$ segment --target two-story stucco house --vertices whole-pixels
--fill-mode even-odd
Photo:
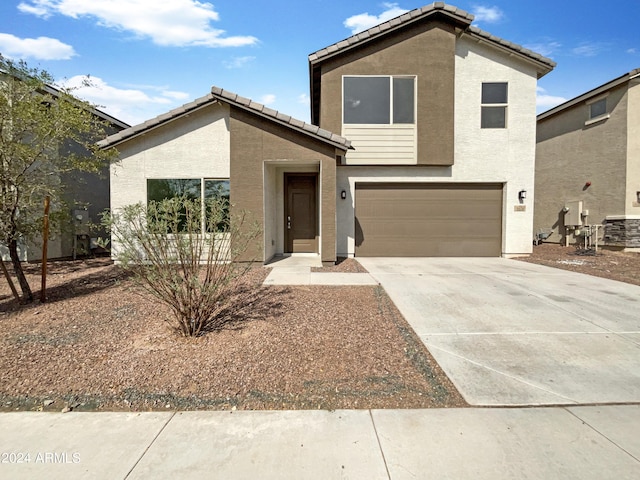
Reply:
[[[585,235],[597,236],[598,244],[616,248],[640,249],[640,69],[636,69],[576,97],[538,116],[536,164],[536,191],[534,225],[535,231],[549,234],[548,241],[570,244],[585,242]],[[590,242],[595,245],[595,237]],[[592,226],[598,226],[597,232]]]
[[[211,182],[227,187],[233,207],[251,212],[264,228],[255,253],[263,262],[282,254],[317,253],[325,263],[347,256],[507,256],[531,253],[535,142],[535,104],[537,80],[555,66],[551,60],[471,26],[473,15],[442,3],[435,3],[406,14],[309,55],[312,126],[216,87],[206,97],[106,139],[102,146],[117,146],[122,161],[112,168],[111,187],[112,210],[130,203],[152,200],[160,182],[189,185],[204,198]]]

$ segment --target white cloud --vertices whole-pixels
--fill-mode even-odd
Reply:
[[[377,16],[367,13],[357,14],[346,19],[343,23],[345,27],[351,30],[352,34],[356,34],[408,12],[408,10],[400,8],[397,3],[384,3],[383,6],[387,9]]]
[[[162,96],[172,99],[179,100],[181,101],[189,99],[189,94],[185,92],[176,91],[164,90],[162,92]]]
[[[310,98],[308,94],[303,93],[298,96],[298,102],[299,104],[309,106],[310,104]]]
[[[631,54],[633,55],[638,53],[638,49],[634,48],[630,48],[626,50],[626,53]]]
[[[47,37],[29,38],[20,38],[10,34],[0,33],[0,53],[6,57],[17,59],[24,59],[31,58],[41,60],[68,60],[77,54],[72,47],[56,39]]]
[[[228,69],[237,69],[242,68],[246,65],[255,60],[256,57],[252,56],[244,56],[240,57],[233,57],[231,60],[223,62],[224,66]]]
[[[264,105],[270,105],[274,104],[276,100],[276,96],[273,94],[266,94],[261,97],[260,103]]]
[[[601,43],[595,42],[585,42],[580,45],[572,49],[571,52],[575,55],[585,57],[591,57],[596,56],[600,53],[606,49],[606,45]]]
[[[500,22],[504,18],[504,14],[501,9],[495,6],[488,7],[486,6],[477,5],[473,7],[472,12],[474,16],[474,21],[477,23],[487,23],[491,24]]]
[[[524,45],[524,47],[535,52],[548,57],[552,56],[556,52],[562,47],[562,44],[556,41],[548,41],[548,42],[529,44]]]
[[[258,40],[252,36],[225,36],[225,31],[213,28],[210,23],[221,19],[212,4],[194,0],[30,0],[26,0],[17,5],[20,11],[46,18],[58,14],[77,19],[81,17],[95,18],[98,24],[105,27],[133,33],[141,38],[150,38],[155,43],[162,46],[236,47],[256,44]]]
[[[89,85],[86,84],[87,77],[78,75],[58,82],[62,86],[73,89],[75,95],[98,106],[98,108],[118,119],[133,125],[140,123],[172,109],[184,103],[190,97],[188,93],[169,90],[164,87],[147,86],[118,88],[109,84],[99,77],[89,77]]]
[[[549,95],[544,88],[538,86],[537,91],[536,104],[538,111],[542,111],[547,110],[563,103],[567,101],[565,97]]]

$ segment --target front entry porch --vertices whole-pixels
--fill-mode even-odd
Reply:
[[[264,167],[264,238],[265,264],[275,258],[300,254],[316,256],[320,262],[323,248],[322,235],[323,231],[322,210],[322,197],[323,181],[319,163],[299,163],[280,161],[282,162],[265,162]]]

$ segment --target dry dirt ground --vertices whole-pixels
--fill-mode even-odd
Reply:
[[[170,314],[167,308],[147,297],[107,258],[50,263],[47,302],[20,306],[12,298],[6,281],[0,276],[0,410],[73,410],[260,409],[420,408],[466,406],[462,398],[380,287],[362,286],[309,286],[291,287],[261,286],[269,270],[258,266],[252,271],[242,317],[197,339],[182,338],[169,327]],[[330,271],[362,271],[362,267],[351,259],[326,269]],[[33,290],[40,285],[39,264],[26,267]]]
[[[564,269],[633,284],[640,285],[640,253],[634,252],[627,252],[598,249],[598,251],[581,249],[574,246],[565,247],[557,244],[544,243],[533,247],[533,254],[528,257],[518,258],[518,260]]]

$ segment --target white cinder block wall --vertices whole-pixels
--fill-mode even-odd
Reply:
[[[174,121],[168,125],[156,128],[117,146],[120,162],[111,166],[110,181],[111,211],[115,212],[127,205],[146,201],[147,179],[181,179],[196,178],[228,179],[230,174],[230,138],[228,125],[229,107],[225,105],[212,104]],[[112,246],[117,250],[117,245]]]
[[[524,61],[506,55],[463,36],[457,43],[456,49],[455,134],[455,164],[453,168],[453,177],[473,181],[505,183],[503,194],[503,256],[531,253],[533,237],[533,210],[536,131],[536,98],[537,76],[535,68]],[[481,82],[508,82],[507,129],[480,129]],[[525,211],[515,211],[514,207],[519,205],[518,192],[523,189],[527,191],[527,196],[522,205],[526,207]]]
[[[433,167],[417,168],[373,166],[367,167],[339,167],[337,173],[337,193],[345,189],[349,194],[346,200],[337,199],[337,223],[338,227],[337,250],[339,256],[353,256],[355,252],[354,212],[355,182],[404,182],[503,183],[503,255],[507,256],[531,253],[533,236],[533,211],[537,77],[535,68],[529,64],[465,37],[458,39],[456,48],[455,99],[455,130],[454,165],[450,167]],[[481,103],[481,86],[483,82],[508,82],[508,129],[480,129]],[[527,190],[527,197],[521,205],[518,199],[518,192],[522,189]],[[526,206],[526,211],[515,211],[514,206]],[[429,92],[418,92],[419,97]]]

